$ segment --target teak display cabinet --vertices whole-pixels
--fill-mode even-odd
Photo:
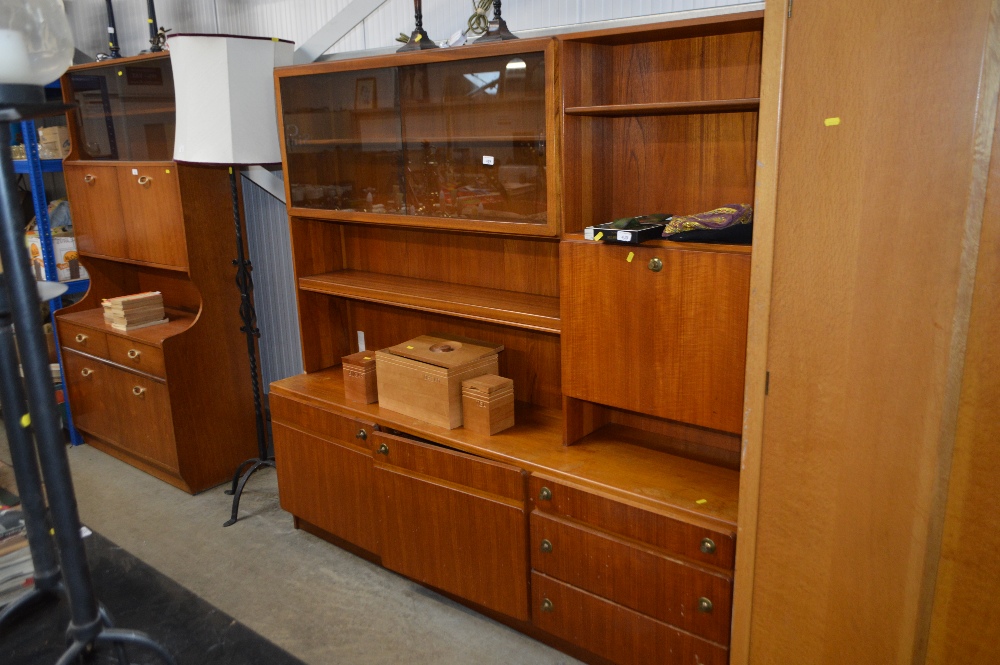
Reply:
[[[444,593],[584,660],[596,663],[727,663],[736,547],[740,423],[751,248],[656,241],[632,249],[584,240],[582,227],[626,215],[653,212],[688,214],[753,199],[762,11],[665,24],[291,67],[276,71],[304,373],[271,384],[270,401],[282,505],[302,528]],[[491,437],[462,427],[447,430],[374,404],[347,401],[340,358],[359,351],[359,332],[368,350],[380,350],[433,331],[500,344],[499,374],[514,380],[515,425]],[[462,211],[441,173],[500,183],[502,195]],[[429,191],[437,191],[437,207],[409,208]],[[545,168],[544,199],[540,182],[513,184]],[[523,63],[526,78],[508,77],[508,63]],[[526,200],[547,215],[530,220]],[[475,100],[492,85],[491,100]]]
[[[79,106],[68,115],[72,149],[65,162],[66,181],[80,256],[91,277],[91,288],[82,301],[57,313],[59,337],[67,367],[66,379],[77,426],[89,444],[186,491],[196,493],[227,480],[241,461],[255,454],[255,434],[246,356],[230,259],[235,249],[228,173],[225,167],[178,164],[171,161],[174,126],[173,90],[169,54],[141,56],[71,68],[61,81],[65,99]],[[127,331],[116,330],[103,321],[102,299],[145,291],[161,291],[169,323]]]

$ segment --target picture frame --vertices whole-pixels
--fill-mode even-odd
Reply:
[[[376,78],[371,77],[367,78],[360,78],[356,80],[355,103],[355,110],[368,109],[373,109],[377,107],[377,93]]]

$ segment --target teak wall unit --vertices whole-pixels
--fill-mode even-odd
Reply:
[[[231,201],[227,168],[172,163],[174,115],[173,92],[169,55],[151,55],[71,68],[62,81],[65,99],[80,106],[68,115],[73,148],[65,163],[66,183],[81,257],[91,276],[91,288],[82,301],[57,313],[59,335],[67,366],[66,378],[76,424],[89,444],[186,491],[196,493],[227,480],[241,461],[255,454],[255,435],[248,363],[238,315],[238,300],[230,257],[234,255]],[[123,332],[103,322],[101,299],[151,290],[161,290],[170,323]]]
[[[281,502],[297,525],[593,663],[728,663],[736,545],[741,415],[751,248],[656,242],[630,249],[583,240],[582,227],[617,216],[657,211],[688,214],[753,199],[763,13],[753,12],[649,26],[290,67],[276,73],[305,374],[272,383],[270,397]],[[358,330],[368,349],[381,349],[434,330],[504,344],[499,373],[514,380],[516,425],[494,436],[434,426],[379,407],[345,400],[340,358],[358,350]]]

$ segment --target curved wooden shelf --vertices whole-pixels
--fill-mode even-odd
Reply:
[[[556,334],[561,330],[559,298],[552,297],[354,270],[342,270],[300,278],[298,287],[307,291],[385,304]]]
[[[192,326],[197,318],[197,314],[172,308],[165,308],[168,323],[140,328],[128,331],[117,330],[103,320],[103,308],[94,308],[59,315],[59,321],[71,323],[99,330],[109,335],[113,335],[160,347],[165,339],[172,337],[185,331]]]
[[[564,114],[569,115],[599,117],[623,117],[665,115],[675,115],[755,111],[759,110],[760,98],[749,98],[721,100],[630,104],[620,104],[568,107],[564,109]]]

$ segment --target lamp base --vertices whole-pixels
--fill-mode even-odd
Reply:
[[[518,37],[509,31],[506,22],[503,18],[493,18],[489,23],[488,31],[472,43],[484,43],[518,39]]]
[[[398,49],[397,52],[401,52],[432,49],[439,48],[439,46],[431,40],[426,31],[421,28],[413,31],[408,42]]]

